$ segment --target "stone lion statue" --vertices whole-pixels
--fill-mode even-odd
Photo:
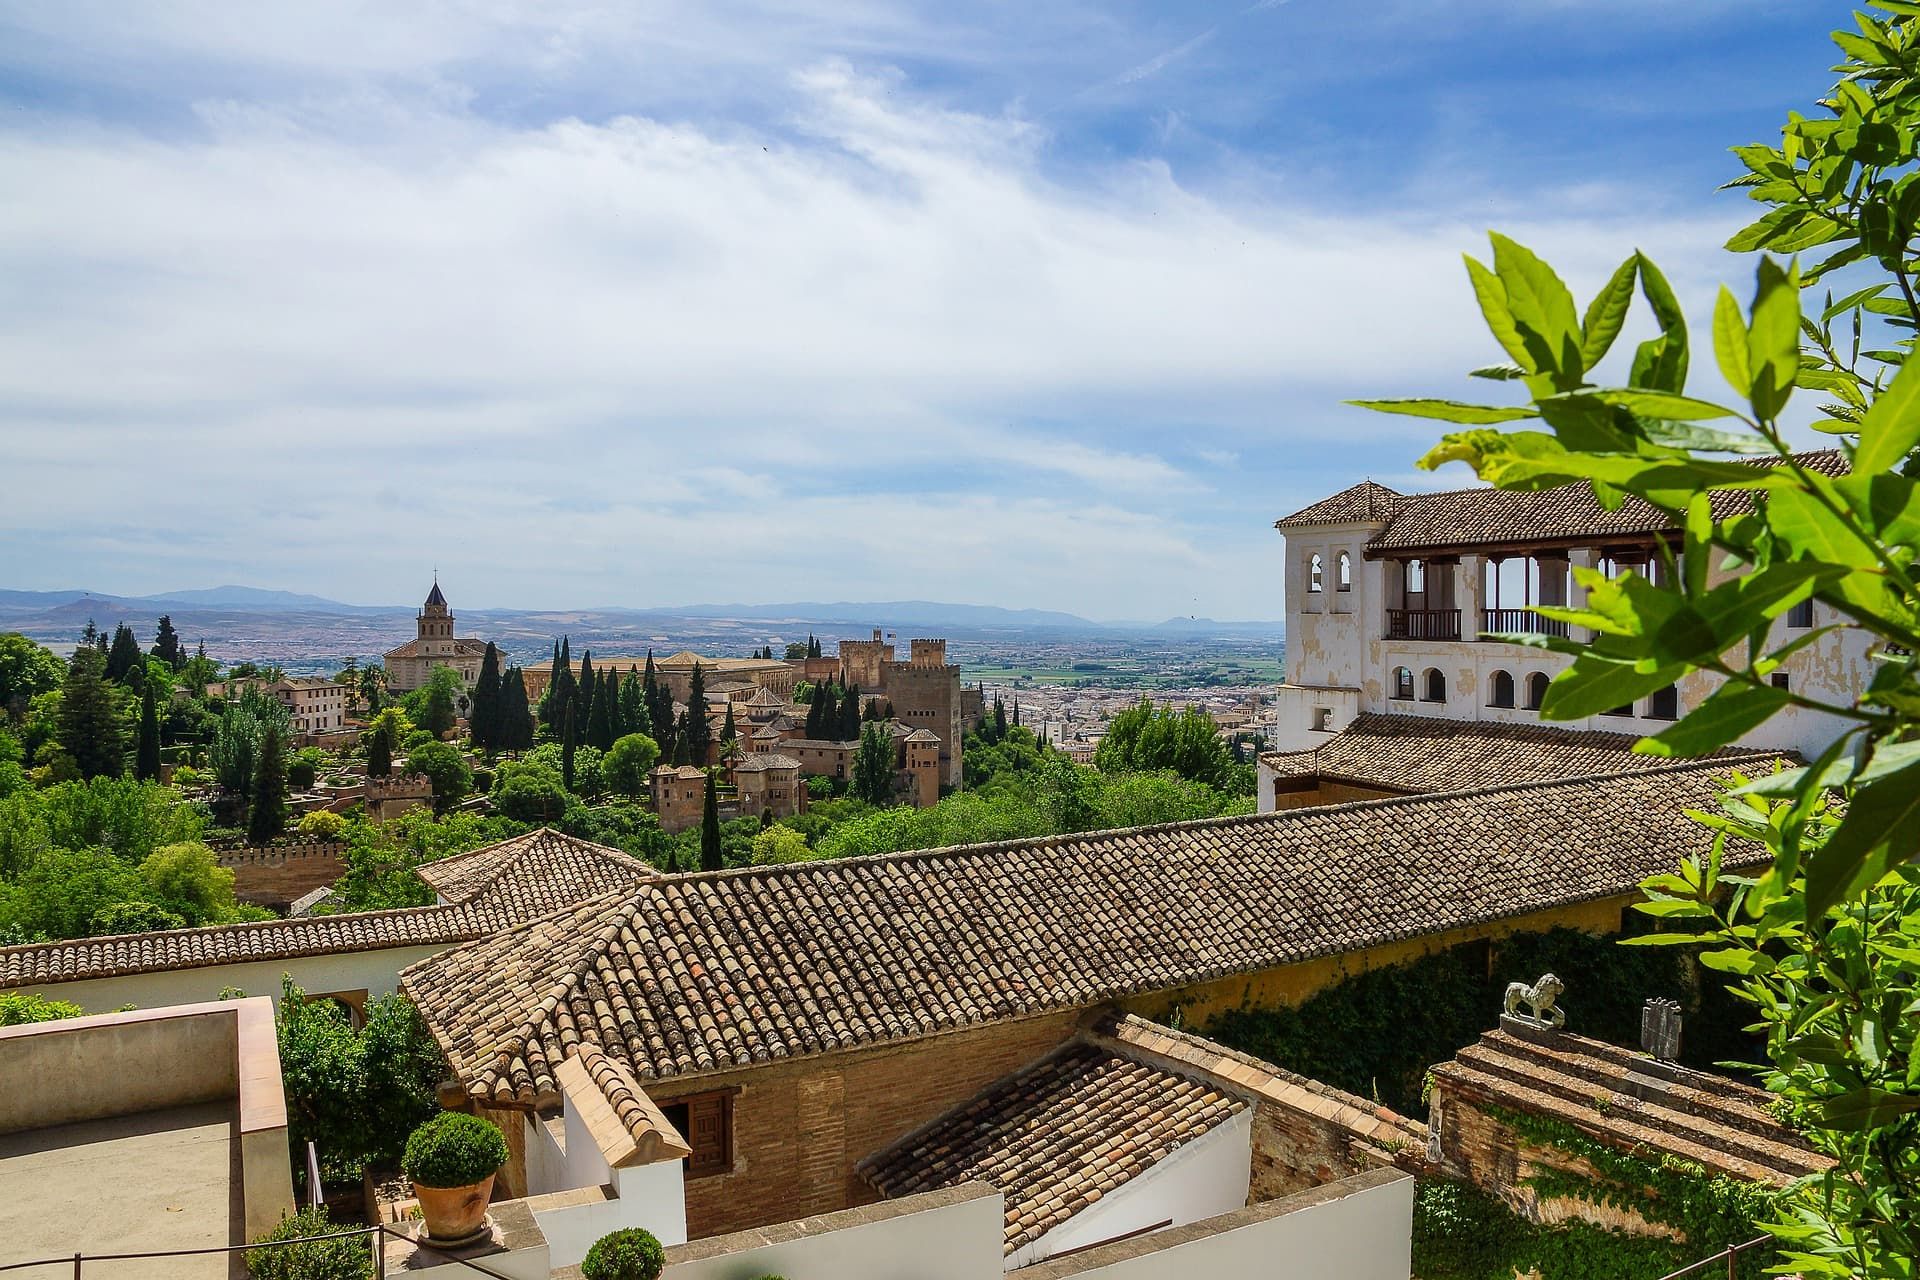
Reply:
[[[1564,990],[1564,983],[1552,973],[1547,973],[1532,985],[1521,982],[1510,983],[1506,990],[1504,1002],[1504,1013],[1543,1028],[1559,1029],[1565,1025],[1565,1012],[1555,1003]],[[1523,1005],[1527,1007],[1528,1013],[1520,1013]]]

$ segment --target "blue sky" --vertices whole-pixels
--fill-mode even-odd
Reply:
[[[1826,87],[1845,6],[1697,0],[1405,0],[1168,5],[800,3],[121,4],[0,2],[0,432],[5,434],[0,586],[147,592],[241,581],[369,602],[412,601],[432,565],[464,604],[531,607],[913,597],[1066,609],[1099,618],[1279,616],[1280,515],[1366,475],[1401,486],[1462,484],[1412,470],[1433,429],[1342,407],[1349,396],[1470,393],[1461,371],[1498,357],[1472,309],[1458,259],[1496,226],[1535,246],[1585,294],[1636,245],[1655,255],[1699,314],[1722,279],[1744,292],[1753,265],[1716,248],[1753,206],[1715,187],[1735,172],[1727,145],[1764,138]]]

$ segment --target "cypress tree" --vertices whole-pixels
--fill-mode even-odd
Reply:
[[[874,805],[884,805],[892,798],[894,751],[887,734],[876,724],[870,724],[860,732],[860,745],[853,762],[851,790],[857,798]]]
[[[614,722],[617,693],[614,674],[610,671],[598,675],[591,706],[587,739],[597,750],[605,751],[611,748],[616,736]]]
[[[498,713],[499,749],[519,752],[530,749],[533,744],[534,730],[522,668],[509,667],[502,683]]]
[[[847,687],[840,710],[837,738],[842,741],[858,739],[862,733],[861,700],[858,685]]]
[[[727,705],[721,733],[721,742],[726,743],[737,740],[737,730],[732,700],[730,698]]]
[[[562,771],[564,787],[571,792],[574,785],[575,757],[577,742],[577,724],[575,712],[576,708],[574,700],[569,699],[565,710],[562,731]]]
[[[1012,721],[1013,725],[1017,726],[1021,724],[1020,715],[1020,706],[1016,698],[1014,705]]]
[[[806,738],[816,740],[820,738],[821,715],[823,704],[828,696],[828,686],[823,684],[814,688],[808,707],[805,730]]]
[[[474,689],[469,719],[471,739],[475,747],[490,751],[500,749],[501,690],[500,657],[494,642],[490,641],[486,645],[481,670]]]
[[[135,776],[144,781],[158,780],[160,774],[160,733],[155,694],[154,681],[148,681],[143,688],[136,749]]]
[[[106,678],[116,682],[124,682],[131,671],[141,663],[141,651],[131,628],[122,622],[116,628],[108,655],[105,671]]]
[[[546,695],[543,699],[541,710],[542,720],[550,732],[555,734],[559,731],[563,697],[561,687],[563,666],[560,645],[557,640],[553,646],[552,659]]]
[[[629,672],[622,683],[621,692],[621,704],[622,716],[621,735],[640,733],[653,736],[653,728],[645,690],[638,675]]]
[[[996,697],[993,706],[993,732],[992,741],[997,743],[1005,739],[1007,732],[1007,721],[1005,704],[1003,700]]]
[[[704,674],[701,664],[696,661],[692,670],[687,708],[688,726],[688,754],[691,762],[704,768],[708,764],[712,737],[707,711]]]
[[[119,776],[124,770],[124,733],[116,695],[104,678],[105,659],[96,646],[80,645],[72,655],[63,685],[58,738],[63,749],[73,758],[84,778]]]
[[[702,871],[718,871],[724,868],[717,798],[717,788],[713,774],[709,771],[706,781],[701,830],[700,862]]]
[[[593,703],[594,686],[597,678],[591,663],[591,653],[589,649],[583,653],[577,684],[570,688],[568,701],[570,706],[577,703],[578,734],[581,741],[589,741]]]
[[[367,737],[368,765],[369,777],[390,777],[392,753],[395,745],[392,739],[391,728],[387,722],[382,721],[376,724]]]
[[[255,775],[248,821],[248,838],[252,844],[265,845],[284,831],[287,817],[285,755],[285,739],[277,727],[270,726],[264,729],[259,759]]]
[[[186,657],[178,635],[171,622],[170,615],[162,614],[159,619],[152,654],[166,662],[175,672],[185,667]]]
[[[687,711],[683,710],[675,724],[672,736],[673,740],[672,755],[674,765],[685,765],[689,763],[689,740],[690,732],[688,724],[689,716]]]

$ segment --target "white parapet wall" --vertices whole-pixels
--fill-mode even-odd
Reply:
[[[760,1276],[831,1277],[835,1280],[997,1280],[1003,1273],[1003,1198],[998,1190],[979,1182],[734,1234],[697,1240],[667,1250],[662,1280],[743,1280]]]
[[[1249,1206],[1225,1215],[1130,1238],[1030,1266],[1010,1274],[1021,1280],[1295,1280],[1405,1280],[1411,1273],[1411,1239],[1414,1179],[1392,1168],[1363,1173],[1292,1196]]]

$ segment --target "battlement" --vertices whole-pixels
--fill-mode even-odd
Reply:
[[[242,903],[283,909],[302,895],[333,885],[344,872],[345,842],[332,840],[299,840],[264,846],[239,844],[215,850],[217,864],[234,872],[236,898]]]
[[[365,787],[365,796],[368,801],[391,799],[414,799],[432,796],[432,783],[422,774],[396,774],[386,778],[368,777]]]
[[[946,666],[946,643],[944,639],[916,638],[909,641],[909,666]]]

